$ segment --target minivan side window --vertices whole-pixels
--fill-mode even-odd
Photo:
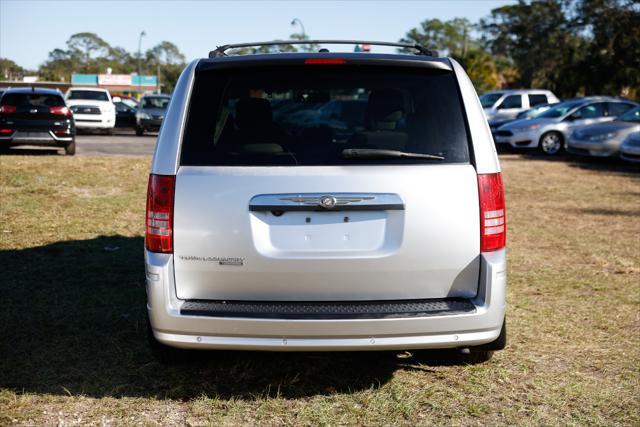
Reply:
[[[548,102],[546,95],[542,94],[528,94],[530,108],[531,107],[541,104],[544,104]]]
[[[570,116],[574,119],[587,119],[596,118],[604,116],[604,103],[593,103],[595,104],[590,104],[579,109],[574,113]]]
[[[632,104],[627,103],[611,102],[613,103],[608,103],[608,115],[614,117],[616,117],[622,114],[623,114],[633,108],[635,106]]]
[[[498,108],[499,109],[505,109],[522,108],[522,104],[521,95],[511,95],[506,97]]]

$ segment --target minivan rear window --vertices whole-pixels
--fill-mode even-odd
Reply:
[[[182,147],[181,164],[219,166],[385,164],[412,163],[469,163],[468,135],[456,80],[452,72],[440,70],[339,65],[335,66],[295,66],[205,70],[196,74]],[[395,158],[365,156],[356,158],[344,154],[351,149],[362,150],[389,150],[438,156],[440,160],[407,157]]]

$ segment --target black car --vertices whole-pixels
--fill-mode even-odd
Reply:
[[[27,145],[48,146],[64,148],[66,155],[75,155],[75,125],[71,110],[66,106],[64,98],[61,92],[57,90],[38,88],[12,88],[5,91],[0,99],[0,147]]]

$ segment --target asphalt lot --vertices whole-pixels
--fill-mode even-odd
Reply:
[[[142,136],[136,136],[133,131],[123,130],[116,130],[114,135],[110,136],[97,134],[81,134],[76,137],[76,155],[85,156],[151,156],[154,150],[157,136],[157,134],[146,134]]]
[[[125,129],[116,129],[114,135],[110,136],[96,133],[81,133],[76,136],[76,156],[152,156],[157,138],[157,134],[146,134],[142,136],[136,136],[133,130]],[[47,147],[37,147],[25,146],[23,147],[16,147],[2,150],[2,154],[17,155],[61,155],[64,153],[62,149],[58,149]]]

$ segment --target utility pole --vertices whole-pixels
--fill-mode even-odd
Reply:
[[[138,87],[139,90],[138,95],[140,95],[142,91],[141,76],[141,59],[142,61],[141,52],[141,45],[142,37],[146,36],[146,32],[143,30],[140,34],[139,36],[138,53]]]

